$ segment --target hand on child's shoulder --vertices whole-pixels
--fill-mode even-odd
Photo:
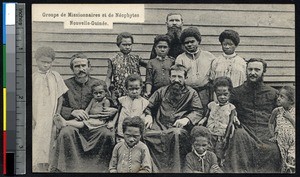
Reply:
[[[292,119],[293,119],[291,114],[289,112],[285,111],[283,114],[284,117],[291,120]]]

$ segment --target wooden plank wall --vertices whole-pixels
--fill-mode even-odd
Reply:
[[[51,46],[56,52],[56,59],[52,68],[57,71],[62,75],[64,79],[71,77],[72,73],[69,67],[69,59],[74,53],[83,52],[91,59],[92,67],[92,75],[96,77],[104,80],[106,75],[107,67],[107,59],[113,56],[119,50],[115,43],[117,34],[126,31],[133,34],[135,42],[132,53],[137,54],[146,59],[150,58],[149,57],[155,35],[166,33],[165,19],[167,14],[171,12],[177,12],[182,14],[184,21],[184,27],[194,26],[198,27],[202,35],[201,49],[210,51],[216,56],[221,55],[222,51],[218,38],[219,34],[226,29],[233,29],[240,33],[241,42],[236,51],[239,55],[247,59],[254,57],[259,57],[265,59],[269,65],[265,77],[265,81],[271,85],[278,86],[285,84],[293,84],[295,81],[295,20],[294,5],[266,4],[255,5],[253,4],[145,4],[145,22],[141,24],[134,24],[116,23],[112,30],[74,29],[63,29],[63,23],[57,22],[32,22],[32,44],[33,54],[38,47],[45,46]],[[36,71],[36,65],[33,59],[33,71]],[[143,77],[146,69],[142,69]]]

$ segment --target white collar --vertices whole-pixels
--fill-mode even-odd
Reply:
[[[193,146],[192,149],[193,151],[196,155],[197,156],[200,158],[202,158],[206,155],[207,151],[203,152],[205,153],[199,154],[194,148]]]
[[[225,57],[226,59],[230,59],[236,56],[237,55],[234,51],[234,53],[230,55],[228,55],[224,53],[222,54],[224,58]]]
[[[190,52],[186,50],[185,52],[188,54],[192,55],[193,61],[195,58],[195,57],[198,53],[200,51],[198,47],[197,51],[193,52]]]

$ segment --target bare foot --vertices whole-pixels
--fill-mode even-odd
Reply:
[[[62,117],[60,116],[62,115],[56,114],[54,117],[54,122],[58,130],[59,129],[60,129],[66,126],[66,120]]]

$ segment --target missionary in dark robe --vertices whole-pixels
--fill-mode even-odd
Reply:
[[[171,84],[163,87],[154,92],[149,101],[149,108],[158,110],[156,115],[153,115],[153,121],[145,119],[146,128],[150,128],[144,133],[144,139],[149,149],[154,162],[160,173],[177,173],[182,172],[183,164],[186,154],[191,151],[191,144],[189,136],[189,132],[194,125],[198,123],[202,116],[203,109],[200,99],[196,91],[190,87],[185,85],[186,75],[186,68],[182,65],[178,65],[171,66],[170,75]]]
[[[224,163],[226,172],[241,173],[276,173],[280,172],[280,152],[276,143],[269,141],[271,135],[268,126],[271,113],[276,106],[277,90],[263,83],[263,76],[266,71],[267,64],[264,60],[252,58],[247,62],[247,81],[239,87],[234,88],[230,102],[236,106],[237,114],[241,124],[241,128],[237,128],[233,136],[229,142],[229,146],[227,150]]]
[[[171,40],[170,49],[168,53],[168,56],[170,56],[176,59],[178,55],[179,55],[184,52],[180,41],[180,37],[182,29],[183,23],[182,15],[178,13],[169,13],[166,18],[167,34],[170,38]],[[157,55],[155,51],[155,46],[153,46],[150,57],[150,59],[156,58]]]
[[[50,166],[50,172],[107,172],[109,163],[114,145],[113,132],[104,125],[100,128],[90,129],[86,127],[80,129],[70,126],[64,126],[60,131],[56,140],[56,144],[53,151],[53,157],[51,157]],[[88,113],[84,111],[93,97],[91,90],[91,86],[96,79],[89,76],[89,74],[91,67],[89,60],[84,54],[76,54],[71,57],[70,66],[75,76],[65,80],[65,83],[69,89],[65,95],[62,108],[61,115],[64,119],[68,120],[75,119],[79,121],[88,120]],[[103,117],[113,117],[118,110],[114,108],[109,108],[103,113]],[[105,85],[104,80],[103,83]]]

